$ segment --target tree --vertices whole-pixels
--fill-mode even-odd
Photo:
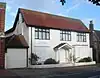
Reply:
[[[100,6],[100,0],[87,0],[91,2],[93,2],[91,3],[98,5],[96,6]],[[60,1],[62,4],[63,6],[66,2],[66,0],[60,0]]]
[[[60,0],[60,1],[62,4],[63,6],[65,2],[66,4],[66,1],[65,0]]]
[[[98,5],[96,6],[100,6],[100,0],[87,0],[91,2],[93,2],[91,3]]]

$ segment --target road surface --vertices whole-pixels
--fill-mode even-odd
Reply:
[[[41,69],[11,69],[7,71],[9,71],[13,73],[14,73],[22,78],[100,78],[100,67],[96,66],[84,66],[80,67],[71,67],[59,68],[55,68],[43,69],[45,68]]]

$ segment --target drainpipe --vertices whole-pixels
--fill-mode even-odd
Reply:
[[[27,58],[26,62],[26,66],[28,69],[28,48],[25,49],[27,49],[26,53],[27,55],[26,59]]]
[[[32,63],[32,26],[31,28],[31,65]]]

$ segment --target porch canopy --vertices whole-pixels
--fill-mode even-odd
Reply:
[[[56,52],[57,50],[62,48],[66,50],[72,49],[72,46],[67,43],[62,43],[58,44],[55,48],[54,46],[54,49]]]

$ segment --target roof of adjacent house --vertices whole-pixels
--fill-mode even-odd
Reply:
[[[17,20],[19,15],[18,14],[21,13],[23,18],[25,22],[28,27],[44,27],[58,29],[63,29],[76,31],[85,32],[89,32],[88,28],[85,26],[81,20],[72,18],[66,17],[55,15],[50,14],[36,11],[29,10],[25,9],[19,8],[19,10],[17,15],[15,21],[13,28],[12,28],[5,33],[14,31],[15,27],[15,24]]]
[[[14,35],[16,34],[13,35],[8,37],[7,36],[5,40],[6,44],[6,48],[28,48],[29,47],[23,35]]]
[[[100,31],[98,30],[94,30],[99,39],[100,39]]]

